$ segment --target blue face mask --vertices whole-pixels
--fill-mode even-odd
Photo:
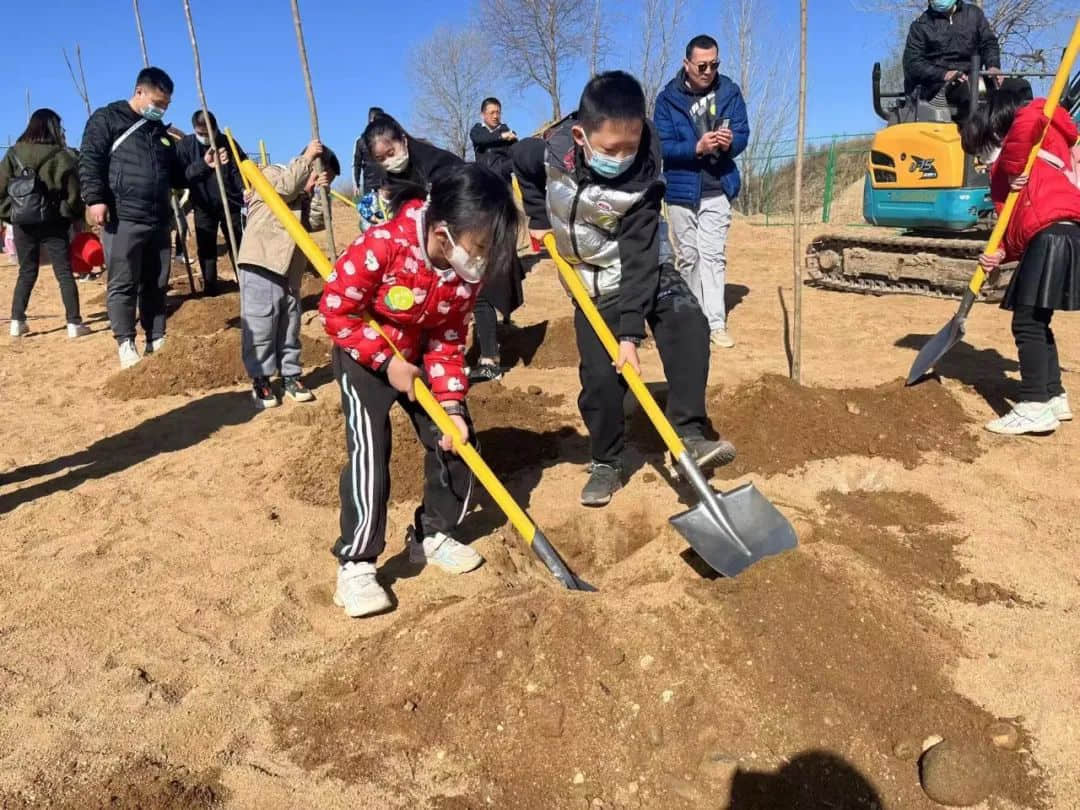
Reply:
[[[150,104],[141,113],[142,117],[151,122],[159,122],[163,120],[166,111],[151,104]]]
[[[630,168],[636,156],[632,155],[622,159],[618,159],[598,152],[591,144],[586,136],[585,143],[587,150],[587,162],[590,169],[600,176],[611,179],[620,175]]]
[[[930,8],[936,12],[943,14],[950,12],[956,6],[956,0],[930,0]]]

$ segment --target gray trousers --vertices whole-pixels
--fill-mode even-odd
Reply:
[[[300,332],[301,322],[300,287],[302,272],[286,278],[261,267],[241,264],[239,276],[241,292],[242,354],[245,369],[251,378],[271,377],[280,372],[282,377],[298,376],[302,373]]]
[[[166,329],[165,301],[171,266],[171,247],[168,227],[164,225],[150,225],[120,220],[106,225],[104,244],[108,259],[107,298],[107,311],[113,333],[119,344],[136,338],[136,311],[148,342],[164,337]]]
[[[708,321],[710,330],[726,329],[725,285],[726,281],[726,243],[732,220],[731,204],[725,194],[702,199],[697,209],[678,205],[668,205],[667,212],[678,260],[677,266],[700,305]]]

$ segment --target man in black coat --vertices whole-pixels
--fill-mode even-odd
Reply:
[[[978,55],[981,69],[1000,74],[1001,63],[999,42],[983,12],[978,6],[965,0],[930,0],[927,10],[911,24],[903,56],[904,90],[907,95],[925,100],[937,99],[956,106],[961,116],[965,115],[970,99],[967,74],[970,70],[973,55]]]
[[[356,139],[354,147],[353,174],[355,192],[358,198],[379,188],[384,179],[384,175],[378,165],[369,155],[365,144],[363,134]],[[367,120],[369,125],[377,116],[386,115],[381,107],[370,107]]]
[[[509,183],[513,169],[510,149],[518,139],[516,134],[501,119],[501,103],[497,98],[489,97],[482,102],[482,122],[475,124],[470,133],[476,158],[476,162],[489,168]]]
[[[217,234],[219,229],[228,244],[227,222],[214,167],[215,160],[221,163],[227,199],[233,224],[236,246],[240,244],[242,234],[241,223],[244,190],[239,168],[231,158],[227,137],[218,129],[217,121],[212,111],[209,115],[211,127],[207,126],[200,109],[192,117],[194,133],[184,137],[177,146],[177,154],[190,184],[190,200],[194,213],[197,248],[206,295],[214,295],[217,290]],[[215,133],[215,146],[210,148],[210,129]],[[241,161],[247,157],[238,147]]]
[[[147,353],[162,349],[165,338],[165,297],[170,266],[171,189],[189,185],[163,121],[174,87],[171,78],[160,68],[150,67],[139,72],[131,99],[116,101],[93,112],[86,126],[80,148],[79,173],[81,191],[91,222],[105,227],[108,261],[107,310],[113,332],[118,344],[121,367],[127,368],[139,362],[140,356],[136,346],[136,308],[145,334]]]

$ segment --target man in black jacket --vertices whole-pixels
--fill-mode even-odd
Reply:
[[[238,166],[232,161],[226,136],[218,128],[217,121],[212,111],[209,115],[211,127],[207,126],[201,109],[192,116],[193,133],[184,137],[176,147],[178,157],[190,185],[190,200],[193,208],[198,256],[207,296],[217,292],[217,234],[220,229],[228,244],[227,223],[214,168],[215,161],[221,162],[236,244],[240,244],[242,235],[241,222],[244,189]],[[210,130],[215,133],[215,148],[210,148]],[[247,157],[238,147],[241,161]]]
[[[481,109],[483,121],[478,123],[471,129],[470,136],[475,152],[476,162],[489,168],[509,183],[513,169],[510,149],[518,139],[517,134],[501,121],[501,103],[497,98],[489,97],[483,100]]]
[[[360,197],[379,188],[385,177],[376,162],[372,160],[367,150],[364,137],[362,135],[356,139],[354,147],[353,170],[353,177],[356,196]],[[376,117],[386,115],[381,107],[370,107],[367,120],[369,125]]]
[[[903,56],[904,90],[907,95],[926,100],[939,100],[956,106],[962,117],[971,99],[966,77],[974,55],[978,54],[982,70],[1000,74],[1001,63],[999,42],[981,8],[964,0],[929,0],[928,9],[911,24]]]
[[[170,189],[188,185],[173,143],[162,120],[170,102],[174,85],[167,73],[153,66],[140,71],[132,98],[118,101],[94,111],[85,128],[80,151],[79,174],[83,198],[92,222],[105,227],[108,259],[107,311],[113,332],[119,345],[120,364],[125,368],[137,364],[141,358],[135,345],[137,308],[146,339],[146,353],[162,349],[165,337],[165,295],[170,267],[169,223],[172,216]]]

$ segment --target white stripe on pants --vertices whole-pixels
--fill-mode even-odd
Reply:
[[[697,209],[679,205],[667,205],[668,219],[678,258],[677,267],[700,304],[708,321],[710,330],[726,329],[725,285],[726,281],[726,243],[732,219],[731,203],[723,194],[703,199]]]
[[[352,433],[354,449],[350,462],[352,481],[352,495],[358,518],[355,532],[347,552],[348,556],[360,556],[366,550],[371,537],[372,520],[374,513],[372,506],[374,480],[372,435],[370,421],[357,393],[350,386],[346,377],[342,377],[341,382],[342,391],[346,401],[347,427]]]

